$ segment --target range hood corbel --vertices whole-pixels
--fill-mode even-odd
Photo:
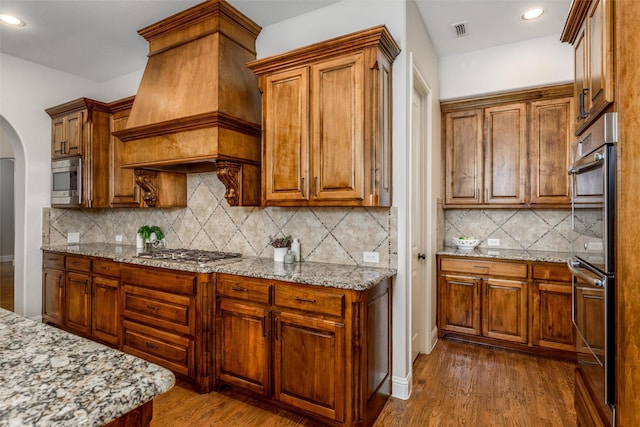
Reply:
[[[124,142],[122,167],[139,170],[190,173],[215,171],[226,188],[225,199],[233,206],[251,206],[260,204],[261,118],[261,99],[256,76],[245,64],[255,59],[255,40],[261,28],[223,0],[209,0],[138,31],[149,43],[148,61],[125,128],[113,134]],[[140,174],[141,181],[144,185],[144,175]]]

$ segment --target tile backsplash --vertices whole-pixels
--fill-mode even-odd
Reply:
[[[445,211],[445,244],[451,247],[451,239],[457,238],[461,236],[473,237],[483,240],[479,247],[488,247],[487,238],[500,239],[500,248],[567,252],[578,250],[583,243],[580,235],[571,230],[571,211],[567,209],[542,209],[538,210],[528,209],[519,210],[511,209],[494,209],[490,210],[470,209],[450,209]]]
[[[247,256],[272,257],[272,249],[269,245],[269,236],[290,234],[300,240],[303,260],[354,265],[366,265],[397,268],[397,208],[303,207],[230,207],[224,198],[225,188],[214,173],[188,174],[187,181],[188,200],[186,208],[154,209],[67,209],[45,208],[43,214],[43,232],[42,241],[44,245],[59,245],[67,243],[67,232],[79,232],[81,243],[115,243],[116,235],[122,235],[122,244],[135,244],[136,232],[141,225],[157,225],[163,230],[167,247],[239,252]],[[364,251],[379,253],[380,263],[368,265],[362,261]]]

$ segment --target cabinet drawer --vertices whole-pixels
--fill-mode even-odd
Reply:
[[[216,295],[240,299],[270,305],[270,285],[260,281],[248,279],[244,277],[234,276],[227,276],[219,275],[216,284]]]
[[[44,252],[43,257],[43,266],[49,268],[64,269],[65,259],[65,255],[61,254],[48,252]]]
[[[120,275],[120,263],[114,261],[101,259],[94,259],[93,266],[93,272],[104,276],[119,277]]]
[[[571,282],[572,278],[572,274],[566,265],[561,263],[554,264],[548,263],[550,264],[534,264],[532,267],[532,278],[534,281],[538,280],[564,282]]]
[[[523,279],[527,279],[527,264],[468,259],[454,258],[442,258],[440,261],[440,267],[442,271],[450,271],[464,273],[468,273],[477,276],[496,276],[518,278]]]
[[[192,274],[187,274],[169,271],[156,268],[148,269],[137,267],[131,267],[124,265],[121,270],[121,282],[129,284],[133,284],[145,287],[173,293],[179,293],[189,295],[195,295],[197,290],[197,277]]]
[[[335,293],[323,291],[301,286],[287,285],[276,285],[274,288],[274,304],[278,306],[297,309],[340,317],[344,316],[344,294]]]
[[[191,334],[194,332],[195,318],[195,304],[192,299],[181,295],[176,295],[139,287],[128,285],[122,286],[123,304],[123,313],[125,317],[136,320],[140,322],[163,328],[173,332],[185,334]]]
[[[194,361],[193,341],[186,337],[155,329],[132,321],[123,320],[123,351],[158,364],[185,376],[193,376]]]
[[[71,270],[85,272],[91,272],[91,257],[80,256],[68,255],[66,257],[66,269]]]

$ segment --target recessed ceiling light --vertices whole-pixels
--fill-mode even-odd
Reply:
[[[19,27],[25,26],[25,22],[18,18],[10,15],[4,14],[0,14],[0,21],[7,24],[12,26]]]
[[[528,10],[521,17],[522,20],[531,20],[535,19],[539,17],[544,13],[544,9],[540,8],[536,8]]]

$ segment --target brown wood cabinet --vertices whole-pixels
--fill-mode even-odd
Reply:
[[[91,336],[104,343],[109,344],[115,347],[119,347],[120,321],[120,263],[109,260],[94,258],[92,264],[93,278],[91,296]]]
[[[614,54],[613,33],[614,29],[613,18],[613,10],[614,0],[590,0],[588,1],[574,1],[562,36],[561,41],[571,43],[574,47],[574,94],[575,100],[574,119],[576,134],[581,134],[614,100],[614,83],[613,68]]]
[[[502,93],[488,96],[441,102],[444,126],[443,141],[445,207],[566,207],[570,206],[568,170],[570,162],[570,149],[573,138],[573,121],[570,116],[573,106],[571,85],[560,85],[527,90]]]
[[[473,341],[566,358],[575,359],[576,349],[574,330],[571,320],[571,274],[564,264],[515,261],[447,256],[438,256],[438,332],[440,337],[452,336]]]
[[[227,384],[248,390],[263,398],[276,401],[304,414],[335,425],[372,425],[390,393],[390,282],[385,281],[367,291],[360,292],[319,286],[305,285],[219,274],[217,278],[216,339],[216,386]]]
[[[211,387],[211,371],[212,358],[209,341],[213,337],[211,327],[213,312],[213,299],[206,296],[213,295],[211,275],[124,264],[121,268],[121,298],[122,316],[121,331],[122,341],[121,350],[153,362],[170,369],[177,374],[192,381],[199,392],[208,392]]]
[[[287,53],[251,62],[247,65],[258,75],[260,88],[263,93],[262,180],[262,205],[283,206],[391,206],[391,76],[392,62],[401,51],[385,27],[381,26],[298,49]]]
[[[46,109],[52,120],[52,160],[64,157],[78,156],[82,157],[82,208],[100,208],[109,207],[109,173],[105,172],[109,170],[109,109],[107,104],[87,98],[82,98],[60,105]]]
[[[42,312],[43,322],[49,323],[58,326],[64,326],[65,300],[65,273],[64,269],[65,261],[65,256],[62,254],[43,252],[43,283]]]

